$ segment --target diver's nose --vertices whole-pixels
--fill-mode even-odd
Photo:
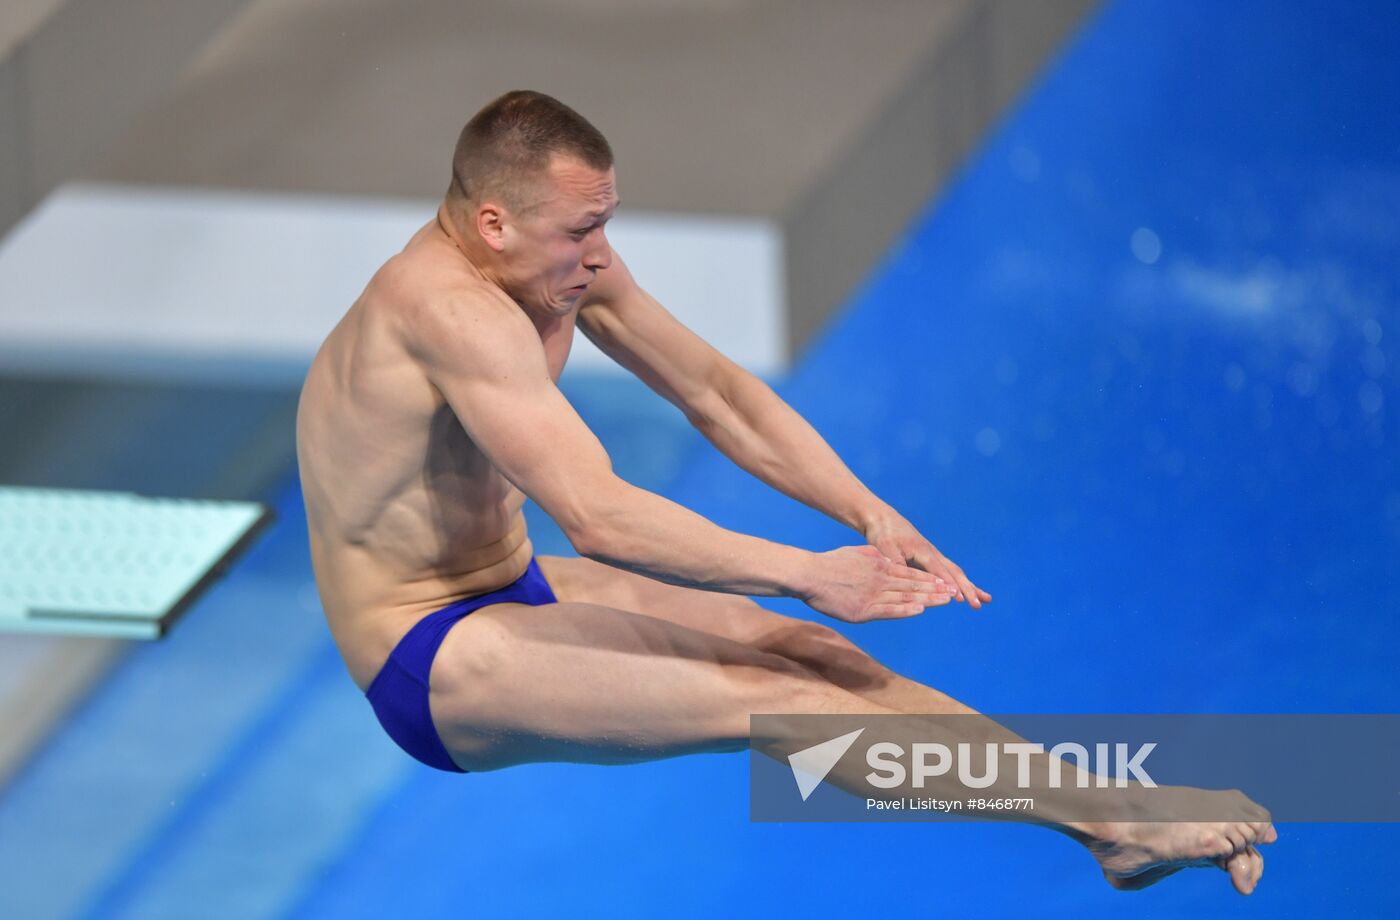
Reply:
[[[612,250],[604,232],[600,228],[596,236],[597,240],[595,244],[585,255],[584,265],[591,270],[598,271],[607,269],[611,264],[613,259]]]

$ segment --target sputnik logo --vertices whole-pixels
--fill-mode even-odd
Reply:
[[[803,801],[807,800],[811,793],[816,789],[863,732],[863,728],[788,755],[788,760]]]

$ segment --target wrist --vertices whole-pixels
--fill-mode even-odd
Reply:
[[[852,516],[848,525],[868,538],[872,532],[878,529],[890,521],[900,519],[898,513],[891,507],[872,494],[868,501],[860,506]]]
[[[778,586],[780,595],[794,598],[805,601],[814,593],[819,571],[818,554],[793,547],[783,547],[786,552],[780,569],[781,573]]]

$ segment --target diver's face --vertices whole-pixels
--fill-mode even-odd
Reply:
[[[556,155],[531,195],[534,205],[516,218],[507,220],[508,231],[503,238],[503,279],[507,292],[519,303],[550,315],[565,315],[575,307],[598,272],[607,268],[612,262],[612,252],[603,228],[618,206],[614,169],[599,171],[572,158]]]

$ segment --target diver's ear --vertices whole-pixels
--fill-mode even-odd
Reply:
[[[487,201],[479,207],[476,217],[476,227],[483,241],[494,251],[500,254],[504,249],[508,232],[506,211],[502,206],[492,201]]]

